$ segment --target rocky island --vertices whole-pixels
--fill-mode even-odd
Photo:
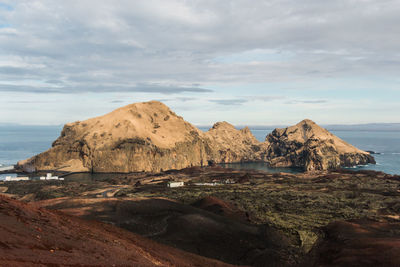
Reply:
[[[370,163],[375,165],[375,161],[369,152],[363,151],[351,145],[334,135],[327,130],[319,126],[313,121],[306,119],[295,125],[284,129],[276,129],[265,138],[268,143],[267,160],[272,167],[300,167],[308,171],[337,169],[341,167],[349,167],[359,165],[364,165]]]
[[[305,120],[294,126],[283,129],[276,129],[266,137],[265,142],[259,142],[253,135],[248,128],[238,130],[232,125],[226,122],[217,122],[208,132],[203,132],[176,114],[161,102],[154,101],[128,105],[105,115],[82,121],[73,122],[65,125],[59,138],[53,142],[51,149],[24,161],[18,162],[18,167],[27,172],[53,170],[72,172],[158,172],[174,169],[181,169],[193,166],[206,166],[218,163],[262,161],[273,167],[298,167],[308,171],[330,170],[362,164],[375,163],[374,158],[367,152],[358,149],[342,140],[309,120]]]

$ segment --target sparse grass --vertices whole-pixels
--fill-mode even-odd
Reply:
[[[76,181],[54,182],[26,182],[7,184],[8,188],[6,193],[15,194],[21,197],[28,194],[35,194],[34,200],[45,199],[67,196],[80,196],[85,192],[113,185],[130,185],[117,193],[115,197],[163,197],[179,201],[189,205],[207,196],[213,196],[232,203],[242,210],[249,213],[252,221],[257,224],[269,224],[291,235],[297,235],[305,250],[308,250],[316,239],[319,227],[324,226],[333,221],[360,218],[379,218],[383,214],[392,215],[398,215],[400,211],[400,180],[395,177],[373,172],[358,173],[350,172],[336,172],[323,175],[315,175],[311,177],[280,174],[271,174],[254,171],[238,171],[208,168],[204,169],[193,169],[178,171],[171,171],[160,174],[154,175],[154,179],[165,177],[181,180],[199,182],[208,182],[216,180],[234,179],[237,184],[212,186],[188,186],[170,189],[162,185],[146,185],[134,186],[137,181],[145,179],[151,180],[152,175],[148,174],[118,177],[100,182],[86,183],[80,183]]]
[[[381,216],[380,211],[395,212],[399,208],[392,203],[400,203],[400,182],[392,179],[378,178],[368,173],[355,176],[353,173],[340,174],[335,172],[327,177],[305,178],[282,177],[275,174],[250,179],[249,184],[239,184],[208,187],[199,187],[191,186],[149,193],[147,197],[164,197],[177,200],[189,205],[206,196],[213,196],[235,204],[238,208],[251,214],[251,218],[254,223],[272,225],[288,233],[297,233],[302,241],[305,250],[310,249],[312,244],[316,239],[318,228],[324,226],[333,221],[360,218],[377,218]]]

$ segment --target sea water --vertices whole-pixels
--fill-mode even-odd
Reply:
[[[28,158],[45,151],[50,148],[52,143],[60,134],[62,126],[3,126],[0,126],[0,167],[15,164],[19,161]],[[377,161],[377,165],[358,166],[354,169],[365,169],[381,171],[392,174],[400,174],[400,131],[378,131],[330,131],[334,134],[351,144],[363,150],[367,150],[374,151],[381,154],[373,155]],[[230,165],[234,168],[245,168],[260,169],[268,171],[284,171],[297,172],[300,170],[292,169],[270,169],[266,164],[258,163],[241,163]],[[256,138],[260,141],[265,141],[265,136],[274,130],[268,128],[262,129],[249,127]],[[209,128],[199,128],[205,132]],[[1,175],[0,179],[4,179]]]

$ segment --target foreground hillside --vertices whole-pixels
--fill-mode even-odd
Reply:
[[[44,170],[55,170],[77,172],[122,172],[126,173],[143,171],[160,172],[164,170],[179,169],[194,166],[204,166],[220,163],[255,161],[268,162],[271,166],[284,167],[299,167],[309,171],[334,169],[344,166],[351,166],[361,164],[375,163],[374,158],[366,152],[360,150],[345,142],[309,120],[305,120],[294,126],[284,129],[277,129],[267,137],[266,142],[259,142],[252,134],[248,128],[238,130],[232,125],[226,122],[216,123],[208,132],[203,132],[177,115],[161,102],[153,101],[128,105],[102,116],[82,121],[73,122],[65,125],[59,138],[54,141],[51,149],[24,161],[19,162],[19,168],[28,172]]]
[[[2,196],[0,196],[0,219],[1,223],[0,232],[0,266],[7,266],[229,266],[221,262],[204,258],[156,243],[129,232],[113,226],[99,222],[82,220],[62,213],[43,209]]]
[[[305,267],[314,264],[356,266],[358,262],[364,262],[364,266],[372,266],[378,263],[385,263],[389,266],[396,266],[395,256],[398,251],[400,238],[400,177],[372,171],[353,172],[345,171],[294,174],[270,173],[252,170],[235,170],[215,167],[192,168],[156,173],[115,174],[103,177],[98,175],[94,178],[86,174],[74,174],[66,177],[66,181],[35,181],[14,183],[0,182],[0,192],[21,200],[33,202],[39,206],[87,219],[106,222],[170,246],[209,258],[213,258],[227,263],[257,266],[296,265],[306,262]],[[186,181],[186,186],[177,188],[166,188],[166,181]],[[196,185],[196,183],[221,183],[214,186]]]
[[[38,205],[51,209],[59,210],[69,214],[92,220],[101,220],[165,244],[174,247],[209,258],[217,259],[232,264],[258,266],[265,266],[267,262],[271,265],[290,265],[295,263],[296,258],[295,251],[295,243],[279,231],[266,225],[257,225],[249,223],[237,217],[232,218],[223,214],[219,214],[167,199],[159,198],[102,198],[91,199],[83,198],[65,198],[40,201]],[[211,204],[211,207],[224,209],[227,205],[225,201],[217,200],[217,204]]]

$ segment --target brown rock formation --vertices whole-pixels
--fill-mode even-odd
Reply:
[[[209,131],[205,133],[205,136],[211,140],[212,146],[212,152],[211,159],[217,162],[223,163],[253,161],[259,161],[261,151],[265,151],[264,147],[252,134],[248,127],[238,130],[232,125],[224,121],[215,123]]]
[[[81,122],[70,123],[65,125],[60,137],[54,142],[52,148],[45,152],[19,163],[24,170],[48,170],[77,171],[108,172],[127,172],[148,171],[157,172],[170,169],[181,169],[186,167],[207,165],[211,162],[230,162],[252,159],[250,147],[259,143],[252,135],[249,130],[238,131],[232,126],[226,123],[216,124],[207,134],[201,131],[175,114],[165,105],[156,101],[132,104],[118,109],[108,114]]]
[[[269,145],[267,156],[267,161],[274,167],[301,167],[308,171],[321,170],[336,169],[340,167],[348,167],[362,164],[375,163],[374,158],[367,152],[358,149],[342,140],[310,120],[304,120],[299,123],[290,127],[282,129],[276,129],[265,138]]]
[[[351,166],[359,164],[374,163],[373,157],[338,138],[309,120],[305,120],[295,126],[284,129],[275,129],[272,134],[267,136],[267,142],[261,143],[255,138],[247,127],[239,130],[227,122],[216,123],[208,132],[203,132],[178,116],[162,103],[155,101],[127,105],[103,116],[71,123],[65,125],[60,137],[54,142],[51,149],[31,158],[18,163],[19,167],[27,171],[51,170],[93,172],[134,172],[145,171],[158,172],[171,169],[180,169],[193,166],[204,166],[214,163],[221,163],[255,161],[264,161],[275,167],[302,167],[308,170],[320,170],[335,169],[341,166]]]

